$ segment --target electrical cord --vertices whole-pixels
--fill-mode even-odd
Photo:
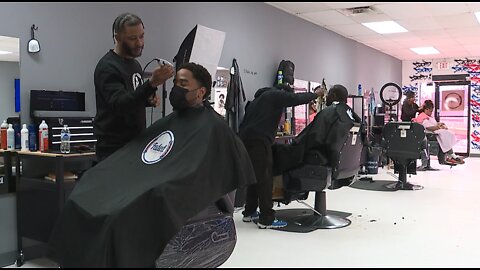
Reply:
[[[167,64],[173,67],[173,64],[172,64],[168,61],[164,59],[158,58],[154,58],[146,64],[142,71],[142,77],[145,78],[145,71],[146,69],[152,62],[157,61],[158,66],[159,65],[163,65]],[[150,125],[154,124],[153,123],[153,118],[154,106],[151,107],[150,118]]]

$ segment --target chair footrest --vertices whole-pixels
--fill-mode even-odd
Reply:
[[[350,225],[351,221],[345,218],[351,215],[351,213],[346,213],[334,211],[327,211],[327,214],[322,216],[315,213],[309,209],[288,209],[284,210],[276,210],[276,217],[287,222],[288,223],[287,227],[276,229],[277,230],[293,232],[300,232],[304,233],[313,231],[317,229],[330,229],[341,228]]]

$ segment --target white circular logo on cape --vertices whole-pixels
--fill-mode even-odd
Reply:
[[[156,163],[160,161],[165,157],[166,157],[172,148],[174,143],[174,136],[172,132],[168,130],[163,132],[151,141],[149,143],[145,148],[142,153],[142,161],[146,164],[150,165]]]

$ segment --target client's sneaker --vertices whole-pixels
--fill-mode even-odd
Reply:
[[[454,152],[453,154],[451,154],[452,157],[456,159],[459,158],[460,159],[464,159],[464,157],[456,155]]]
[[[462,164],[458,162],[458,161],[451,157],[446,157],[445,160],[445,164],[450,165],[455,165]]]
[[[460,164],[464,164],[465,163],[463,157],[459,156],[455,154],[452,154],[451,157]]]
[[[247,216],[243,216],[243,217],[242,221],[245,222],[250,222],[255,221],[259,219],[259,213],[260,212],[256,211],[251,215]]]
[[[260,222],[256,225],[261,229],[273,229],[286,227],[288,225],[287,222],[275,219],[271,224],[267,225],[261,224]]]

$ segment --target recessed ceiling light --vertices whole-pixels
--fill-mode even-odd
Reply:
[[[478,22],[480,23],[480,11],[476,12],[475,11],[475,15],[476,17]]]
[[[382,21],[380,22],[375,22],[363,23],[361,24],[376,32],[381,34],[396,33],[407,32],[409,31],[397,23],[393,21]]]
[[[12,54],[12,52],[6,51],[4,51],[0,50],[0,55],[11,54]]]
[[[420,55],[438,54],[441,53],[438,50],[433,47],[419,47],[415,48],[410,48],[411,50]]]

